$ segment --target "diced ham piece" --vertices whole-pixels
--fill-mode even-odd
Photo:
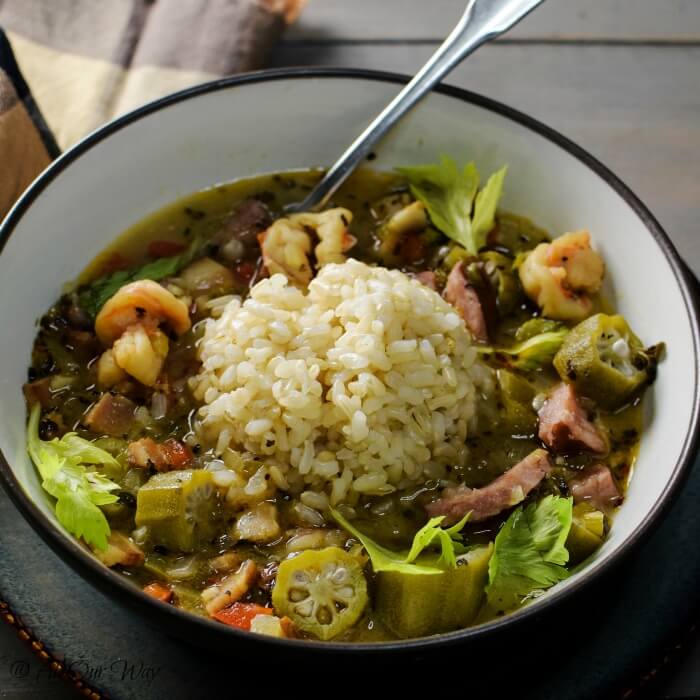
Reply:
[[[575,503],[586,502],[603,511],[609,510],[620,503],[622,496],[608,467],[602,464],[596,464],[586,468],[568,484]]]
[[[561,383],[550,393],[539,413],[539,437],[545,445],[556,452],[566,452],[584,450],[595,453],[604,454],[608,449],[607,441],[596,426],[588,419],[584,411],[580,406],[572,385],[565,383]]]
[[[490,518],[523,501],[526,497],[550,472],[553,466],[546,451],[542,449],[537,449],[485,487],[474,489],[464,486],[445,490],[440,499],[426,506],[429,515],[433,517],[442,515],[446,516],[443,524],[454,524],[471,511],[470,522],[477,522]]]
[[[463,262],[459,261],[452,269],[447,279],[443,297],[455,307],[464,320],[467,327],[477,341],[488,342],[488,329],[487,320],[477,291],[464,275]]]
[[[215,584],[204,590],[201,595],[207,611],[212,616],[222,609],[241,599],[246,594],[257,578],[258,572],[256,564],[251,560],[245,560],[237,571],[223,579],[220,583]]]
[[[415,274],[415,278],[424,285],[435,291],[437,290],[437,284],[435,274],[432,270],[426,270]]]
[[[229,551],[209,560],[209,565],[215,572],[230,572],[239,566],[242,560],[240,556],[237,552]]]
[[[94,432],[101,433],[116,437],[122,437],[128,433],[134,420],[134,413],[136,406],[132,401],[123,396],[106,392],[100,398],[97,402],[89,411],[85,420],[86,425]]]
[[[128,461],[131,466],[143,468],[152,467],[161,472],[184,469],[191,466],[193,455],[187,446],[175,439],[171,438],[162,443],[158,443],[147,436],[129,444],[127,451]]]
[[[45,377],[41,379],[23,384],[23,391],[25,399],[30,407],[38,403],[44,408],[49,408],[52,404],[52,398],[51,385],[52,377]]]
[[[107,549],[103,551],[95,551],[96,557],[109,568],[118,565],[127,567],[136,566],[140,566],[144,561],[144,553],[137,545],[133,543],[129,537],[117,531],[112,531],[109,536],[107,542]]]

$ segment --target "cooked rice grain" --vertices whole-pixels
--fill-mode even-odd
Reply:
[[[325,265],[309,286],[307,294],[289,285],[285,277],[279,274],[255,284],[247,300],[227,299],[225,305],[210,303],[218,317],[207,320],[199,348],[202,370],[191,382],[195,397],[204,403],[199,412],[197,427],[200,439],[222,453],[229,447],[259,455],[274,472],[277,485],[286,482],[294,494],[305,492],[304,502],[320,506],[311,494],[325,494],[332,504],[356,501],[359,494],[381,495],[445,475],[447,466],[466,462],[465,438],[474,430],[479,398],[494,388],[490,372],[479,360],[463,322],[454,309],[435,292],[399,271],[369,266],[352,259],[344,263]]]

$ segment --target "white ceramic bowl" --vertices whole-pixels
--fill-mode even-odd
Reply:
[[[147,610],[150,618],[179,633],[206,641],[245,634],[152,601],[120,576],[102,567],[59,527],[25,451],[25,409],[22,392],[38,319],[59,295],[62,285],[76,276],[119,233],[149,213],[183,195],[225,181],[272,171],[328,165],[398,90],[402,77],[369,72],[301,70],[258,73],[211,83],[161,99],[106,125],[59,158],[35,181],[2,224],[0,266],[0,442],[3,482],[17,505],[41,535],[63,557],[106,591]],[[647,532],[667,505],[694,455],[698,436],[698,319],[685,271],[668,238],[638,199],[607,169],[575,145],[543,125],[500,104],[457,89],[443,87],[421,104],[382,144],[373,165],[379,169],[434,160],[442,152],[458,160],[475,159],[482,173],[509,164],[503,207],[529,217],[556,234],[588,227],[607,263],[610,296],[638,334],[648,343],[664,340],[668,353],[648,398],[649,412],[634,477],[608,539],[585,568],[521,611],[493,623],[431,639],[385,645],[392,648],[416,648],[484,635],[526,618],[575,592],[618,558]],[[347,649],[346,645],[324,645],[323,649]],[[280,642],[313,647],[314,643]]]

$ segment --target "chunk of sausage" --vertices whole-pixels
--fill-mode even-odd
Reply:
[[[594,424],[587,417],[584,411],[580,406],[573,388],[570,384],[560,383],[550,394],[539,412],[539,438],[551,449],[557,452],[565,452],[583,450],[601,454],[607,452],[608,446],[605,438]]]
[[[154,467],[157,471],[162,472],[173,470],[185,469],[191,466],[193,458],[192,453],[186,445],[173,438],[168,439],[163,443],[157,443],[153,439],[146,437],[130,443],[127,449],[128,462],[132,466],[142,468]]]
[[[38,403],[44,408],[48,408],[53,405],[51,387],[52,377],[44,377],[44,378],[23,384],[23,392],[27,403],[30,407]]]
[[[467,279],[464,272],[463,264],[460,260],[452,269],[447,279],[443,297],[455,307],[464,320],[468,329],[477,341],[488,342],[489,335],[487,321],[482,304],[476,289]]]
[[[570,481],[569,486],[575,503],[586,502],[603,511],[609,510],[620,503],[622,497],[609,468],[602,464],[595,464],[584,469],[580,474]]]
[[[219,255],[226,260],[238,260],[245,250],[239,245],[235,245],[236,241],[244,247],[251,246],[256,240],[257,235],[271,225],[272,218],[267,208],[260,200],[250,199],[243,202],[224,222],[220,230],[212,237],[211,242],[219,247]]]
[[[478,522],[494,516],[507,509],[523,501],[527,496],[553,468],[547,452],[542,449],[537,449],[485,487],[477,489],[472,489],[463,485],[452,489],[446,489],[439,500],[427,505],[426,509],[431,517],[445,515],[444,524],[454,524],[471,511],[470,522]]]
[[[134,413],[136,406],[132,401],[125,397],[117,394],[103,393],[99,400],[88,412],[85,421],[86,425],[94,432],[101,433],[116,437],[121,437],[128,433],[134,420]]]

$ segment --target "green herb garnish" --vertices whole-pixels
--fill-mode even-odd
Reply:
[[[108,464],[118,465],[112,455],[74,433],[68,433],[59,439],[44,441],[39,438],[38,428],[41,409],[37,403],[31,412],[27,430],[27,449],[42,478],[42,487],[56,499],[55,511],[58,520],[71,534],[99,550],[106,550],[110,527],[99,506],[115,503],[119,498],[110,492],[120,487],[96,471],[88,469],[86,465]]]
[[[477,346],[477,353],[488,355],[505,356],[504,362],[508,367],[524,371],[533,371],[551,364],[556,354],[562,345],[569,332],[569,328],[563,327],[558,330],[553,330],[535,335],[509,348],[496,348],[489,346]]]
[[[515,333],[515,339],[520,342],[528,340],[537,335],[550,332],[564,330],[567,328],[563,323],[549,319],[539,317],[530,319],[519,326]]]
[[[178,255],[154,260],[140,267],[127,270],[121,270],[95,280],[79,292],[78,299],[80,307],[94,319],[107,301],[124,285],[134,281],[147,279],[157,281],[176,274],[193,260],[199,252],[201,242],[200,238],[195,238],[184,252]]]
[[[413,196],[424,204],[434,225],[447,236],[461,245],[473,256],[486,244],[486,236],[494,225],[496,209],[502,192],[507,167],[502,168],[491,176],[481,191],[477,194],[480,178],[478,171],[474,162],[467,163],[461,171],[450,157],[443,155],[440,163],[397,168],[397,171],[407,179]]]
[[[509,610],[518,606],[526,597],[539,590],[543,590],[568,577],[569,573],[565,567],[570,557],[565,545],[572,522],[572,499],[550,495],[524,508],[520,506],[512,513],[496,537],[494,553],[489,563],[489,582],[486,590],[489,603],[496,610]]]
[[[415,535],[409,552],[394,552],[378,544],[352,526],[338,511],[331,509],[332,516],[341,526],[360,541],[369,556],[374,572],[391,571],[409,574],[438,574],[447,569],[456,567],[456,555],[464,553],[470,549],[461,542],[462,538],[459,533],[466,523],[470,515],[470,512],[458,523],[447,529],[439,527],[445,516],[432,517]],[[416,559],[423,551],[434,544],[440,547],[440,555],[433,565],[415,564]]]

